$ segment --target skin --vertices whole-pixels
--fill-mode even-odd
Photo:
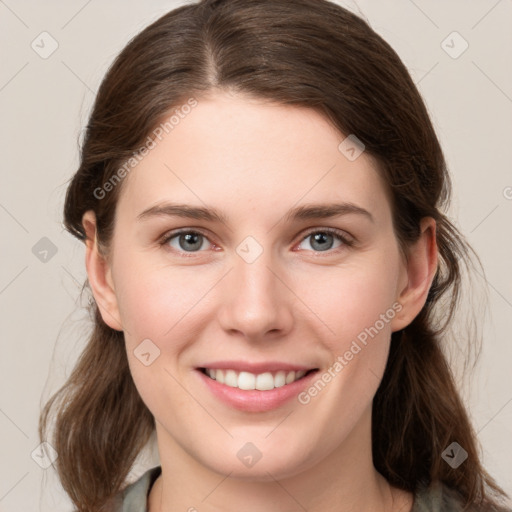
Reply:
[[[420,239],[409,248],[406,263],[393,230],[389,197],[374,160],[365,153],[350,162],[337,148],[344,137],[322,115],[307,109],[276,104],[219,90],[203,99],[125,178],[117,207],[114,235],[108,255],[102,256],[95,241],[95,213],[87,212],[82,220],[87,233],[86,265],[90,283],[104,320],[111,328],[124,331],[130,369],[141,397],[155,418],[162,473],[152,488],[148,501],[149,511],[297,511],[410,511],[413,495],[391,487],[373,466],[371,448],[371,406],[386,365],[391,333],[408,325],[423,307],[436,270],[435,220],[423,218]],[[324,373],[339,355],[344,354],[354,339],[397,302],[401,309],[307,406],[294,399],[275,410],[259,413],[238,411],[220,402],[205,387],[194,369],[199,363],[223,359],[256,361],[277,360],[317,367]],[[164,200],[218,208],[227,218],[225,223],[165,216],[137,220],[138,214]],[[348,201],[369,211],[374,219],[354,213],[327,219],[285,221],[287,210],[299,205]],[[194,228],[206,236],[197,250],[178,237],[161,246],[158,238],[177,228]],[[263,253],[250,265],[236,253],[237,246],[250,235],[262,246]],[[325,251],[319,250],[312,235],[327,227],[338,228],[355,242],[351,247],[326,234]],[[162,351],[148,367],[133,355],[138,345],[148,337]],[[235,455],[250,440],[263,455],[253,467],[246,467]]]

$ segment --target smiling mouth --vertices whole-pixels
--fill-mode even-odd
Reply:
[[[318,371],[317,368],[309,370],[291,371],[282,370],[257,374],[244,371],[238,371],[231,369],[223,369],[199,368],[200,371],[211,379],[227,386],[244,390],[255,390],[266,391],[285,386],[297,381],[314,372]]]

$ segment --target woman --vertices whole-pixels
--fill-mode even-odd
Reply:
[[[39,432],[59,453],[56,465],[64,488],[79,510],[148,510],[347,511],[498,510],[505,493],[479,463],[477,440],[442,350],[458,299],[462,264],[470,262],[470,248],[442,211],[448,205],[450,185],[443,154],[420,95],[398,56],[365,22],[339,6],[323,0],[206,0],[170,11],[134,38],[119,55],[102,83],[87,127],[79,168],[69,186],[65,206],[65,227],[86,244],[87,279],[93,294],[94,332],[67,384],[45,405]],[[125,480],[136,458],[155,430],[161,463],[127,488]],[[46,436],[52,414],[56,419],[54,437]]]

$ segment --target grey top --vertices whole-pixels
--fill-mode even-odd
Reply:
[[[443,484],[437,482],[428,488],[425,486],[420,486],[414,497],[414,502],[411,512],[462,512],[463,508],[456,492]],[[117,497],[115,512],[147,512],[147,500],[150,489],[155,481],[161,473],[161,466],[157,466],[147,471],[136,481],[121,491]],[[488,508],[480,512],[512,512],[510,509],[504,509]],[[468,511],[474,511],[481,510],[472,507]]]

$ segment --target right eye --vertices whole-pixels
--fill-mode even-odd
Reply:
[[[160,242],[160,246],[170,246],[175,251],[179,253],[187,253],[202,252],[200,249],[204,247],[204,243],[209,239],[203,234],[193,230],[183,229],[166,234]]]

